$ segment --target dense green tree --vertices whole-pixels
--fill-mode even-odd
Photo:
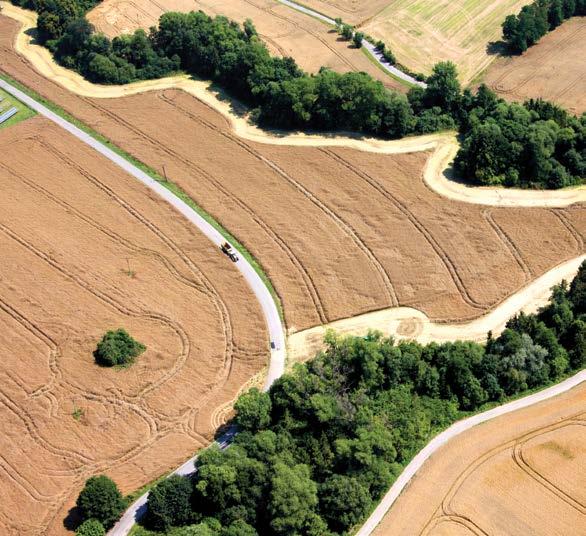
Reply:
[[[341,28],[341,34],[343,38],[348,40],[352,39],[354,31],[353,27],[347,24],[343,24]]]
[[[268,393],[260,392],[257,388],[253,388],[239,398],[234,407],[236,412],[235,421],[241,428],[255,432],[266,427],[270,424],[271,416],[271,400]]]
[[[258,536],[257,531],[250,525],[240,519],[235,521],[227,527],[222,530],[221,536]]]
[[[356,31],[353,36],[352,39],[355,47],[357,48],[361,48],[364,37],[364,33],[362,32]]]
[[[569,287],[568,298],[572,304],[574,313],[577,317],[586,313],[586,263],[583,263],[580,267],[578,272]]]
[[[116,484],[111,479],[104,475],[91,477],[87,480],[83,489],[78,496],[76,504],[83,520],[93,519],[97,520],[108,530],[119,517],[125,507],[125,503]]]
[[[427,79],[427,86],[424,91],[423,96],[424,105],[428,108],[439,107],[442,111],[447,113],[456,112],[459,107],[459,103],[461,96],[461,88],[457,74],[457,69],[454,63],[449,61],[436,64],[433,68],[432,73]]]
[[[322,484],[320,490],[320,503],[324,518],[328,523],[330,529],[340,533],[345,532],[364,518],[370,507],[372,501],[367,488],[354,478],[341,475],[333,475]]]
[[[149,493],[147,504],[147,514],[146,518],[148,526],[158,530],[166,531],[172,526],[176,526],[183,525],[189,522],[192,516],[191,503],[191,498],[193,487],[190,479],[179,475],[173,475],[163,480],[153,487]]]
[[[309,467],[300,464],[290,467],[280,461],[274,465],[271,481],[270,499],[268,507],[271,518],[270,525],[275,534],[282,535],[308,534],[309,530],[316,522],[316,509],[318,504],[317,487],[316,483],[311,480]]]
[[[76,536],[105,536],[105,531],[104,527],[101,522],[96,519],[87,519],[77,528],[76,532]]]

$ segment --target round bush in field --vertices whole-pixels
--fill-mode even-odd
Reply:
[[[87,480],[84,488],[80,493],[77,500],[77,504],[83,520],[97,520],[102,524],[104,528],[109,529],[116,521],[120,516],[126,505],[123,498],[114,481],[104,475],[91,477]]]
[[[108,331],[98,344],[94,356],[98,364],[105,366],[123,365],[131,363],[139,355],[145,351],[146,347],[142,344],[134,339],[123,329],[119,329],[114,331]]]

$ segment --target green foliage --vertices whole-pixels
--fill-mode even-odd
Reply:
[[[586,324],[578,314],[586,272],[586,262],[572,283],[555,286],[549,304],[533,315],[520,314],[511,318],[502,334],[495,339],[489,334],[486,346],[469,341],[422,345],[412,341],[397,342],[373,331],[365,337],[338,337],[332,332],[326,333],[326,350],[277,380],[266,396],[255,390],[241,396],[237,404],[240,429],[231,448],[221,451],[216,444],[200,454],[189,502],[190,479],[183,479],[185,489],[179,502],[184,513],[180,520],[169,517],[165,526],[202,520],[202,524],[170,529],[169,536],[280,536],[284,535],[317,536],[347,535],[360,523],[408,463],[431,437],[469,411],[479,410],[483,404],[520,394],[558,379],[564,373],[586,365]]]
[[[579,269],[578,273],[572,282],[569,289],[568,298],[576,315],[577,316],[586,314],[586,264],[583,263]]]
[[[478,184],[539,188],[558,188],[582,183],[586,174],[586,160],[584,156],[586,137],[586,115],[579,118],[573,117],[557,106],[538,100],[529,100],[525,104],[507,103],[497,98],[485,87],[481,86],[482,92],[471,98],[461,113],[463,117],[461,131],[465,135],[454,165],[461,175]]]
[[[354,33],[354,30],[352,26],[347,24],[343,24],[341,27],[341,31],[340,32],[343,38],[347,40],[353,39],[352,38]]]
[[[340,533],[345,532],[364,518],[368,512],[372,502],[368,489],[355,478],[342,475],[334,475],[329,478],[321,485],[320,494],[321,510],[325,519],[333,530]]]
[[[103,525],[96,519],[88,519],[79,526],[76,531],[76,536],[105,536],[105,530]]]
[[[524,6],[518,15],[509,15],[505,20],[502,26],[503,32],[503,38],[513,52],[522,53],[538,41],[541,37],[561,24],[564,20],[573,16],[581,16],[586,15],[586,0],[536,0],[531,4]]]
[[[171,526],[175,526],[183,525],[189,522],[192,516],[191,506],[192,484],[191,480],[177,475],[173,475],[168,478],[163,480],[150,490],[147,503],[147,512],[146,521],[148,526],[156,530],[168,530]]]
[[[271,401],[268,393],[260,392],[257,388],[253,388],[241,396],[235,404],[236,416],[235,421],[242,429],[254,432],[267,427],[270,423]]]
[[[94,356],[98,364],[105,366],[123,365],[132,363],[135,358],[146,350],[145,346],[132,338],[124,329],[119,329],[115,331],[108,331],[98,344]]]
[[[117,486],[111,479],[104,475],[89,478],[86,482],[85,486],[79,495],[76,504],[84,521],[91,519],[98,520],[108,530],[117,520],[126,506]]]
[[[361,48],[364,37],[364,33],[358,31],[354,33],[352,37],[353,43],[356,48]]]
[[[40,14],[39,23],[47,45],[64,66],[73,68],[95,83],[117,84],[158,77],[180,70],[216,81],[252,107],[254,116],[261,125],[285,129],[347,130],[391,138],[414,134],[460,129],[462,145],[454,167],[464,179],[480,184],[545,188],[558,188],[582,183],[586,174],[585,140],[586,136],[586,119],[573,117],[558,107],[540,100],[520,104],[507,104],[482,85],[476,96],[460,87],[455,66],[450,62],[437,63],[424,88],[414,87],[407,97],[389,91],[366,73],[353,72],[340,74],[324,68],[314,75],[303,72],[292,58],[272,58],[249,19],[241,26],[223,16],[211,17],[202,12],[181,13],[167,12],[160,17],[158,27],[110,39],[95,32],[83,15],[94,0],[46,0],[35,7]],[[563,15],[583,8],[584,0],[560,0]],[[342,35],[360,45],[363,35],[347,25],[340,25]],[[539,0],[538,8],[527,6],[526,13],[540,12],[539,24],[535,15],[531,28],[542,30],[543,0]],[[516,22],[509,17],[506,33],[513,35]],[[397,63],[391,51],[384,49],[385,58],[392,64]]]
[[[282,535],[303,534],[311,527],[315,526],[317,519],[315,511],[318,501],[316,483],[311,479],[310,470],[307,465],[300,464],[290,467],[280,461],[273,466],[273,475],[271,479],[269,504],[268,511],[271,517],[270,525],[274,534]]]

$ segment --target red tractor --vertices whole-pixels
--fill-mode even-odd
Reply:
[[[233,262],[237,262],[239,258],[238,257],[235,251],[232,247],[228,242],[224,242],[221,246],[220,248],[222,252],[228,256]]]

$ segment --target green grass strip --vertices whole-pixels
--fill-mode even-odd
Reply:
[[[167,180],[154,170],[114,144],[108,139],[74,117],[53,102],[47,100],[40,95],[3,72],[0,72],[0,78],[13,85],[52,111],[109,148],[161,184],[195,211],[218,231],[225,239],[231,243],[250,264],[268,289],[275,303],[282,321],[284,320],[283,310],[281,301],[270,280],[259,261],[228,231],[211,215],[200,206],[177,184]]]
[[[1,89],[0,90],[0,97],[2,97],[0,104],[1,109],[0,114],[6,112],[13,107],[17,108],[18,112],[7,120],[0,124],[0,129],[7,128],[36,115],[35,111],[31,109],[14,97]]]

